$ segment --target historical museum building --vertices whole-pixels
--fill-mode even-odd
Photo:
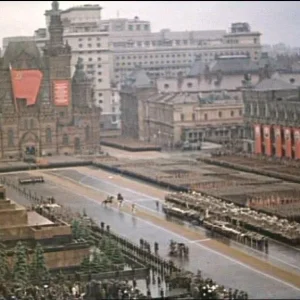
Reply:
[[[279,79],[273,78],[265,78],[253,88],[245,91],[244,96],[245,144],[245,150],[260,155],[271,157],[294,159],[300,160],[300,126],[299,122],[300,118],[299,91],[299,87],[294,84],[294,78],[291,78],[290,83],[285,82]]]
[[[91,85],[84,72],[81,59],[78,59],[73,77],[71,73],[71,47],[63,42],[63,30],[58,3],[56,0],[52,4],[49,29],[50,39],[45,47],[42,57],[34,41],[11,42],[4,53],[4,57],[0,59],[0,155],[0,159],[23,159],[28,156],[67,155],[98,152],[100,145],[100,108],[93,107],[93,91]]]

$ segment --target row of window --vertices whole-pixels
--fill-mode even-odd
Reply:
[[[88,43],[87,46],[88,48],[92,48],[93,47],[91,43]],[[100,48],[101,46],[100,42],[99,44],[98,42],[96,45],[97,48]],[[79,49],[80,48],[83,48],[83,44],[78,44]]]
[[[93,41],[93,39],[95,39],[99,42],[101,40],[100,37],[95,38],[89,37],[88,36],[87,41]],[[78,41],[80,42],[84,41],[84,38],[79,38]]]
[[[115,59],[118,60],[142,59],[153,58],[165,58],[174,57],[172,58],[179,57],[185,57],[190,56],[188,57],[203,56],[210,56],[214,57],[216,55],[222,56],[237,55],[250,55],[249,51],[226,51],[222,52],[210,52],[200,53],[202,52],[196,53],[187,53],[167,54],[165,53],[153,55],[146,55],[142,56],[142,55],[135,56],[129,55],[125,56],[125,55],[120,56],[116,56]],[[254,53],[257,54],[257,52]]]
[[[236,116],[235,111],[232,110],[230,113],[230,117],[234,117]],[[223,117],[223,115],[222,111],[219,111],[218,113],[218,117],[221,118]],[[192,120],[195,121],[196,121],[196,115],[194,112],[192,115]],[[206,112],[204,115],[204,120],[207,121],[208,119],[208,115]],[[181,121],[185,121],[185,115],[183,114],[181,114]],[[239,110],[239,116],[242,116],[242,110]]]
[[[166,63],[167,64],[188,64],[186,63],[191,64],[192,62],[192,60],[185,60],[180,62],[178,61],[171,61],[167,60],[169,61],[160,61],[162,62],[156,61],[146,61],[137,63],[133,62],[129,62],[125,63],[125,62],[120,63],[116,63],[117,68],[118,67],[123,66],[139,65],[146,64],[154,65],[153,64],[159,65],[164,64]]]

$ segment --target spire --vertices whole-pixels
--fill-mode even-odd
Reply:
[[[52,10],[48,13],[50,13],[50,24],[49,28],[50,38],[50,46],[53,47],[58,46],[62,46],[63,44],[63,27],[60,15],[59,5],[58,1],[53,1],[52,4]]]

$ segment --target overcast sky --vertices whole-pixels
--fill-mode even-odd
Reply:
[[[132,18],[137,15],[141,19],[151,21],[152,27],[152,31],[158,31],[163,28],[169,28],[174,31],[195,30],[211,30],[213,29],[228,30],[232,22],[248,22],[253,30],[262,32],[262,43],[267,44],[274,44],[279,42],[283,42],[292,46],[300,46],[300,2],[296,1],[227,1],[223,2],[213,1],[152,1],[60,1],[60,8],[65,9],[70,7],[88,3],[99,4],[103,7],[102,14],[102,19],[115,18],[119,11],[119,17],[126,18]],[[45,27],[44,11],[51,8],[51,1],[0,1],[0,40],[2,45],[2,38],[7,36],[28,35],[32,35],[35,29]]]

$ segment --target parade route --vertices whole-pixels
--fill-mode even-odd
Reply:
[[[297,265],[289,268],[289,262],[284,260],[282,265],[272,263],[249,254],[237,248],[229,246],[207,237],[204,231],[198,231],[166,220],[162,214],[156,211],[155,204],[155,199],[163,199],[167,191],[97,169],[84,167],[70,169],[41,171],[31,171],[32,174],[45,176],[46,185],[36,185],[37,193],[44,191],[45,195],[50,193],[55,196],[58,202],[77,210],[81,211],[85,209],[89,216],[110,225],[113,230],[137,242],[141,237],[153,244],[156,240],[160,246],[159,254],[167,258],[169,239],[189,243],[190,251],[190,259],[186,262],[177,261],[177,263],[194,272],[201,268],[204,275],[211,277],[219,283],[235,288],[239,288],[249,292],[249,298],[289,298],[298,299],[300,294],[300,272],[297,272]],[[123,194],[126,201],[120,212],[115,204],[111,207],[104,207],[101,202],[110,194],[116,195],[119,191]],[[135,202],[138,208],[135,216],[131,215],[131,202]]]

